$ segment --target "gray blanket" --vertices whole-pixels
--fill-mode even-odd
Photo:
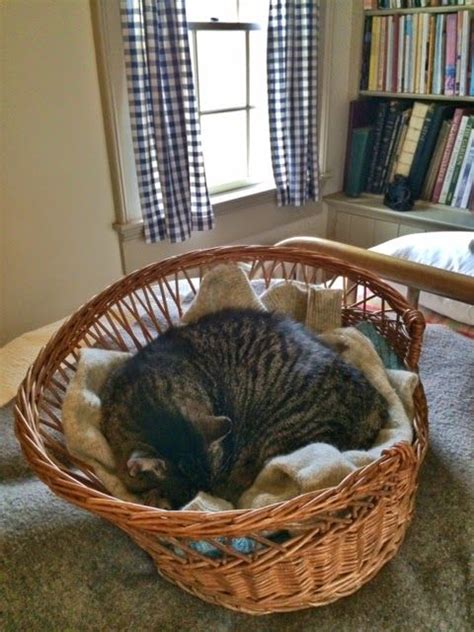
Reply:
[[[253,631],[334,631],[375,632],[431,631],[462,632],[473,629],[469,605],[474,603],[469,568],[469,554],[474,538],[472,523],[474,467],[472,457],[474,426],[474,342],[440,326],[429,326],[421,363],[422,376],[430,408],[430,450],[422,472],[415,517],[399,553],[377,576],[354,595],[322,608],[255,618],[206,604],[160,578],[147,555],[115,527],[57,498],[31,472],[25,463],[13,434],[11,406],[0,410],[1,548],[0,554],[1,576],[0,608],[3,612],[3,629],[9,631],[107,631],[146,630],[208,632]]]

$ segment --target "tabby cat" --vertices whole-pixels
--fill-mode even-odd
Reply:
[[[289,453],[312,442],[327,442],[342,450],[370,447],[387,415],[387,404],[359,370],[344,362],[335,351],[327,346],[302,325],[281,314],[244,309],[228,309],[202,317],[193,324],[171,328],[143,348],[110,375],[102,391],[102,429],[117,459],[119,477],[130,490],[140,494],[146,504],[167,508],[179,509],[202,490],[235,503],[243,491],[249,488],[267,461],[274,456]]]

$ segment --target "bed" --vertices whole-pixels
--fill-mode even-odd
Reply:
[[[370,583],[352,596],[320,609],[255,619],[209,606],[157,578],[151,561],[117,529],[53,496],[43,484],[31,475],[13,435],[12,408],[9,404],[0,409],[0,478],[3,482],[1,498],[2,505],[3,559],[5,582],[4,612],[6,629],[122,630],[147,626],[152,629],[223,630],[285,631],[316,628],[320,631],[377,629],[398,630],[469,629],[469,611],[468,562],[472,539],[470,514],[473,468],[469,452],[469,438],[472,434],[474,362],[474,344],[443,326],[428,324],[420,366],[431,413],[430,452],[424,465],[415,520],[399,555]],[[472,305],[474,301],[474,281],[469,276],[450,271],[442,272],[422,264],[402,261],[390,256],[316,238],[298,237],[282,243],[333,255],[370,270],[387,280],[410,286],[409,298],[415,305],[420,292],[427,291]],[[11,360],[20,352],[22,357],[10,379],[8,395],[23,376],[26,366],[57,325],[36,335],[29,335],[29,343],[7,345]],[[9,361],[3,353],[2,364]]]

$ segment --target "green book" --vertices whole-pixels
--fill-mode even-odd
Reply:
[[[361,128],[355,128],[352,133],[350,152],[349,165],[345,189],[346,195],[353,197],[359,196],[365,189],[367,182],[371,157],[372,141],[372,127],[365,127]]]
[[[452,177],[449,187],[445,204],[451,205],[461,168],[467,148],[471,132],[474,125],[474,115],[471,115],[466,125],[459,149],[457,154]]]

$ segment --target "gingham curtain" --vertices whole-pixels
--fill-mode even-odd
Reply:
[[[319,172],[317,142],[317,64],[319,0],[270,0],[267,57],[268,93],[272,163],[277,192],[278,204],[300,206],[311,200],[319,200]]]
[[[121,0],[122,30],[123,34],[135,156],[146,241],[150,243],[166,239],[172,242],[183,241],[190,237],[192,231],[212,229],[214,220],[206,182],[201,145],[199,119],[194,89],[184,0]]]

